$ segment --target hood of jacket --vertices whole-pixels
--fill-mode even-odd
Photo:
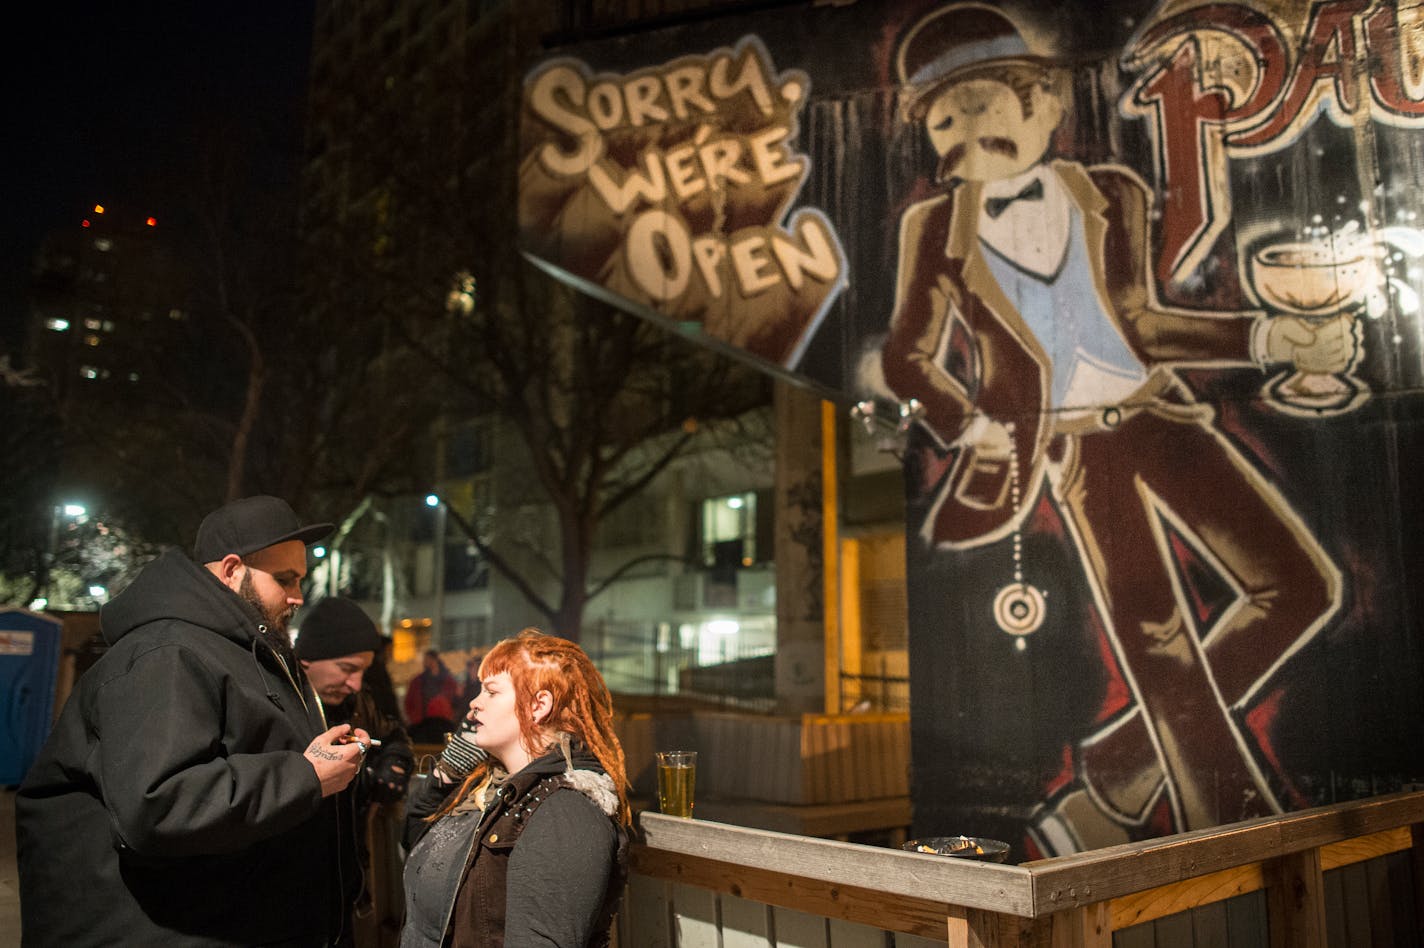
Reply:
[[[145,567],[127,588],[101,609],[101,631],[107,643],[111,646],[136,628],[160,620],[176,620],[213,631],[245,647],[249,646],[264,619],[254,607],[225,586],[205,568],[195,563],[179,549],[171,548]]]
[[[614,782],[596,758],[581,740],[573,739],[566,745],[558,743],[516,773],[499,779],[495,783],[509,787],[515,799],[520,798],[549,777],[562,777],[559,783],[584,795],[609,817],[616,820],[619,808],[617,792]]]

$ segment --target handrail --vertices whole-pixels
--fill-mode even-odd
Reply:
[[[1129,895],[1222,870],[1253,864],[1424,821],[1424,792],[1405,792],[1235,823],[1219,827],[1023,864],[1033,874],[1036,915]]]
[[[1414,791],[1343,803],[1014,866],[982,863],[646,813],[639,818],[645,840],[634,851],[634,872],[791,907],[819,906],[824,915],[873,923],[884,929],[922,934],[935,931],[933,920],[988,913],[1036,920],[1091,906],[1104,918],[1113,899],[1125,904],[1138,894],[1242,867],[1278,866],[1310,850],[1318,873],[1322,848],[1337,850],[1336,864],[1351,861],[1349,840],[1378,836],[1359,858],[1406,847],[1418,834],[1391,832],[1424,823],[1424,792]],[[1248,882],[1232,891],[1204,890],[1182,909],[1262,886]]]
[[[1022,867],[960,860],[890,849],[680,818],[645,812],[640,817],[646,848],[726,864],[743,866],[783,876],[829,883],[888,896],[1001,911],[1026,916],[1033,915],[1032,871]]]

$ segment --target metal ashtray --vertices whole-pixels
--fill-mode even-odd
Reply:
[[[902,844],[901,848],[908,852],[950,856],[975,860],[1002,863],[1008,857],[1009,844],[1002,841],[980,837],[958,836],[938,836],[911,840]]]

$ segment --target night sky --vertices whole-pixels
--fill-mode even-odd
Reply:
[[[300,149],[300,125],[311,45],[312,0],[255,0],[241,4],[89,2],[59,2],[33,7],[7,27],[4,49],[6,129],[3,226],[0,230],[0,352],[14,352],[20,345],[29,268],[40,242],[50,228],[79,222],[98,201],[120,212],[151,214],[163,221],[183,180],[192,175],[195,141],[204,127],[226,120],[284,128],[290,149]]]

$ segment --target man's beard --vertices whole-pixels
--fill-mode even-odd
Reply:
[[[285,610],[280,614],[274,615],[263,602],[257,593],[249,570],[239,585],[238,595],[255,608],[264,621],[259,633],[265,642],[274,648],[281,657],[290,665],[294,663],[295,658],[287,629],[290,611]]]

